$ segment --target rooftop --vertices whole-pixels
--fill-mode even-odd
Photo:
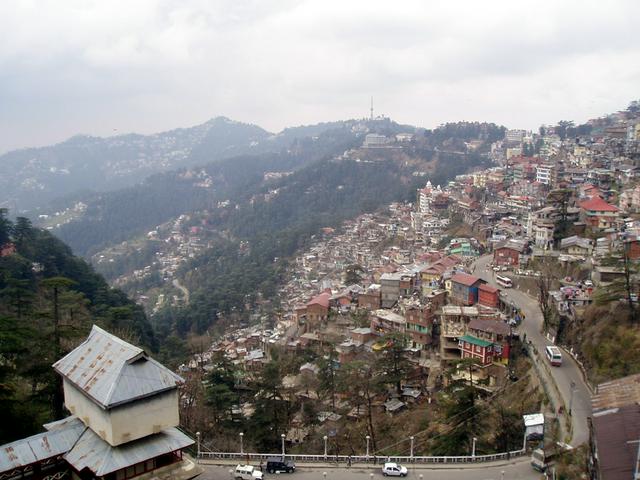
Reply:
[[[634,477],[634,470],[638,450],[637,441],[640,436],[640,405],[635,404],[624,407],[611,409],[595,413],[592,418],[595,441],[597,448],[600,473],[605,480],[626,480]]]
[[[459,341],[462,341],[470,343],[474,345],[477,345],[481,347],[487,347],[493,345],[493,342],[488,341],[476,338],[476,337],[469,335],[464,335],[459,338]]]
[[[464,273],[458,273],[451,278],[452,282],[458,283],[467,286],[471,286],[481,280],[480,278]]]
[[[602,383],[597,386],[596,392],[592,397],[592,407],[594,411],[625,406],[632,404],[640,403],[640,374],[635,374],[607,382]]]
[[[63,358],[54,363],[53,368],[66,380],[72,384],[103,409],[109,409],[116,406],[173,389],[183,382],[182,378],[151,358],[140,348],[132,345],[94,325],[87,339]]]
[[[595,196],[587,200],[580,203],[580,207],[585,210],[603,212],[617,212],[619,209],[615,206],[611,205],[604,200],[600,196]]]

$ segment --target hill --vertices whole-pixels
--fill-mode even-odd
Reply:
[[[274,136],[257,126],[239,123],[223,117],[218,117],[203,124],[189,128],[182,128],[147,136],[132,134],[104,138],[85,136],[76,136],[58,145],[14,151],[0,156],[0,206],[10,207],[17,212],[46,207],[51,200],[81,191],[107,191],[135,184],[152,174],[244,154],[280,150],[278,141],[267,141]]]

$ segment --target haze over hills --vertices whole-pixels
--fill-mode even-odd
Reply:
[[[108,191],[136,184],[150,175],[174,169],[207,163],[234,156],[279,151],[297,136],[306,136],[331,128],[332,124],[287,129],[276,136],[255,125],[236,122],[224,117],[217,117],[200,125],[188,128],[180,128],[152,135],[127,134],[104,138],[79,135],[56,145],[12,151],[0,156],[0,206],[9,208],[15,212],[44,208],[53,199],[72,196],[81,191]]]

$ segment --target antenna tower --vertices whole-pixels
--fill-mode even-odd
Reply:
[[[373,99],[373,95],[371,98],[370,116],[370,120],[373,120],[374,118],[374,114]]]

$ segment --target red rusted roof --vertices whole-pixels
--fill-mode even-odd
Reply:
[[[580,207],[585,210],[604,212],[617,212],[619,209],[615,206],[608,203],[599,196],[595,196],[587,200],[580,203]]]
[[[306,305],[308,306],[315,305],[319,305],[325,308],[329,308],[329,302],[330,296],[328,293],[324,292],[311,299]]]
[[[478,289],[489,293],[497,293],[499,290],[496,288],[488,284],[481,284]]]
[[[456,283],[462,284],[466,286],[471,286],[480,280],[479,278],[465,273],[459,273],[455,275],[454,275],[451,280]]]

